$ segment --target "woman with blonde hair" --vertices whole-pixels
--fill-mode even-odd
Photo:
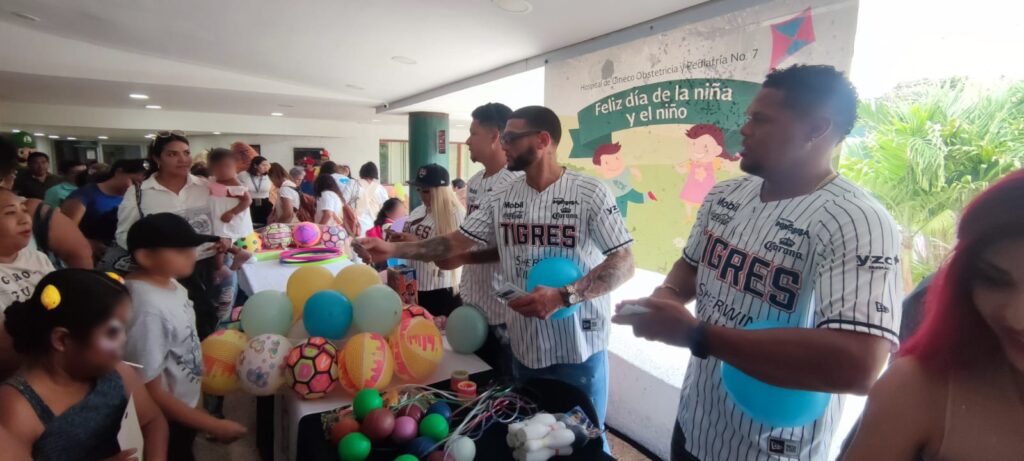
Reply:
[[[401,232],[389,232],[389,241],[405,242],[423,240],[457,231],[465,216],[465,210],[451,186],[448,171],[438,164],[430,164],[419,168],[416,178],[410,181],[410,185],[417,188],[422,204],[410,213]],[[460,269],[450,270],[443,270],[433,263],[410,260],[409,264],[416,270],[419,304],[425,308],[435,316],[446,316],[462,304],[458,294],[460,278]]]

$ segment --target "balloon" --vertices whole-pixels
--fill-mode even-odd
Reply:
[[[372,411],[383,407],[383,400],[378,390],[370,388],[359,391],[353,400],[353,410],[357,419],[362,419]]]
[[[335,277],[332,283],[331,288],[342,293],[350,300],[356,300],[361,293],[368,287],[382,284],[378,273],[370,266],[363,264],[353,264],[342,269]]]
[[[296,245],[300,247],[311,247],[319,243],[321,236],[321,230],[319,226],[315,224],[307,222],[292,225],[292,238]]]
[[[440,441],[447,437],[449,432],[449,425],[447,420],[440,414],[429,414],[420,421],[420,435],[423,436],[428,437],[436,442]]]
[[[340,461],[363,461],[369,456],[372,446],[370,440],[364,435],[358,432],[354,432],[345,436],[338,445],[338,453]]]
[[[285,363],[291,348],[291,344],[285,337],[274,334],[266,334],[252,338],[237,360],[237,373],[241,387],[248,393],[258,396],[266,396],[274,394],[287,380],[286,367]]]
[[[312,336],[319,336],[335,340],[344,337],[352,322],[353,311],[352,304],[344,295],[332,290],[323,290],[312,295],[306,302],[303,314],[303,321],[306,331]]]
[[[584,275],[579,267],[571,260],[560,257],[551,257],[543,260],[532,267],[528,274],[526,291],[532,292],[535,287],[542,286],[557,288],[563,287],[579,280]],[[579,304],[558,309],[551,315],[550,320],[558,320],[572,316],[579,308]]]
[[[282,249],[288,247],[292,242],[292,231],[290,225],[283,223],[273,223],[266,228],[263,239],[264,245],[267,249]]]
[[[342,387],[351,393],[370,388],[381,389],[390,384],[394,370],[394,358],[385,338],[377,333],[360,333],[349,339],[340,355],[339,360]]]
[[[293,390],[301,397],[308,400],[321,398],[331,391],[338,382],[339,374],[337,359],[337,348],[323,337],[312,337],[291,349],[286,361],[288,379]]]
[[[828,405],[832,395],[827,393],[783,388],[767,384],[749,376],[729,364],[722,362],[722,380],[728,394],[741,409],[758,422],[775,427],[799,427],[810,423],[822,416]],[[754,330],[776,328],[790,328],[790,325],[774,321],[754,322],[743,329]]]
[[[384,335],[388,334],[398,323],[401,319],[402,305],[399,295],[389,287],[384,285],[376,285],[366,288],[354,301],[354,322],[359,331],[366,332],[372,332]]]
[[[420,317],[413,317],[401,321],[390,334],[389,343],[395,359],[395,372],[400,378],[413,383],[422,383],[435,372],[443,357],[443,340],[440,331],[433,321]]]
[[[247,300],[241,314],[241,325],[243,330],[253,337],[269,333],[281,335],[286,335],[292,323],[292,303],[284,293],[274,290],[265,290],[255,294]]]
[[[246,346],[248,339],[244,333],[236,330],[218,330],[202,341],[201,346],[203,365],[202,389],[204,393],[222,396],[237,389],[239,382],[236,372],[236,362]]]
[[[472,354],[481,348],[486,340],[489,329],[488,323],[483,313],[475,307],[470,305],[466,305],[455,309],[448,318],[446,328],[446,335],[453,350],[458,353],[465,354]]]
[[[303,266],[292,273],[289,277],[286,290],[293,307],[293,321],[297,320],[302,317],[304,307],[308,299],[315,293],[329,289],[333,280],[334,276],[329,270],[321,266]]]

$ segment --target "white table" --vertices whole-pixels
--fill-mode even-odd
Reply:
[[[296,451],[294,444],[298,436],[298,428],[300,420],[307,415],[319,413],[351,404],[353,398],[338,386],[324,398],[313,400],[303,400],[286,387],[275,396],[274,415],[275,426],[274,447],[274,461],[295,461]],[[453,371],[464,370],[472,374],[488,370],[491,368],[475,355],[464,355],[453,352],[445,338],[444,345],[445,355],[437,370],[423,382],[429,384],[449,380]],[[391,387],[407,383],[396,376],[392,379]]]
[[[275,260],[271,260],[242,265],[238,275],[239,288],[250,296],[257,291],[270,290],[286,291],[288,279],[293,272],[303,266],[284,265]],[[351,260],[345,260],[321,266],[335,274],[343,268],[352,264]]]

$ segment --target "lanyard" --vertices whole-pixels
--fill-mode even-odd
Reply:
[[[260,180],[258,185],[252,175],[250,175],[250,180],[254,187],[256,193],[260,193],[262,184],[264,181],[264,176],[257,176],[261,179]]]

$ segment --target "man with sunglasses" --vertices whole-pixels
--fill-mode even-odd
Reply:
[[[510,114],[501,141],[506,153],[508,169],[526,173],[491,196],[467,218],[458,232],[414,243],[397,243],[361,238],[357,244],[364,256],[378,262],[393,257],[433,261],[468,251],[478,244],[496,245],[500,256],[503,280],[521,288],[525,287],[527,275],[533,266],[547,258],[560,257],[573,261],[585,275],[577,282],[561,287],[536,287],[532,292],[509,301],[508,330],[513,356],[513,373],[517,381],[540,377],[560,380],[577,386],[592,400],[602,426],[606,410],[608,383],[607,352],[610,310],[609,293],[632,276],[634,269],[631,247],[633,240],[626,229],[611,191],[600,180],[568,170],[557,163],[557,148],[562,132],[558,116],[548,108],[529,105]],[[579,305],[578,312],[556,321],[549,318],[560,308]]]

